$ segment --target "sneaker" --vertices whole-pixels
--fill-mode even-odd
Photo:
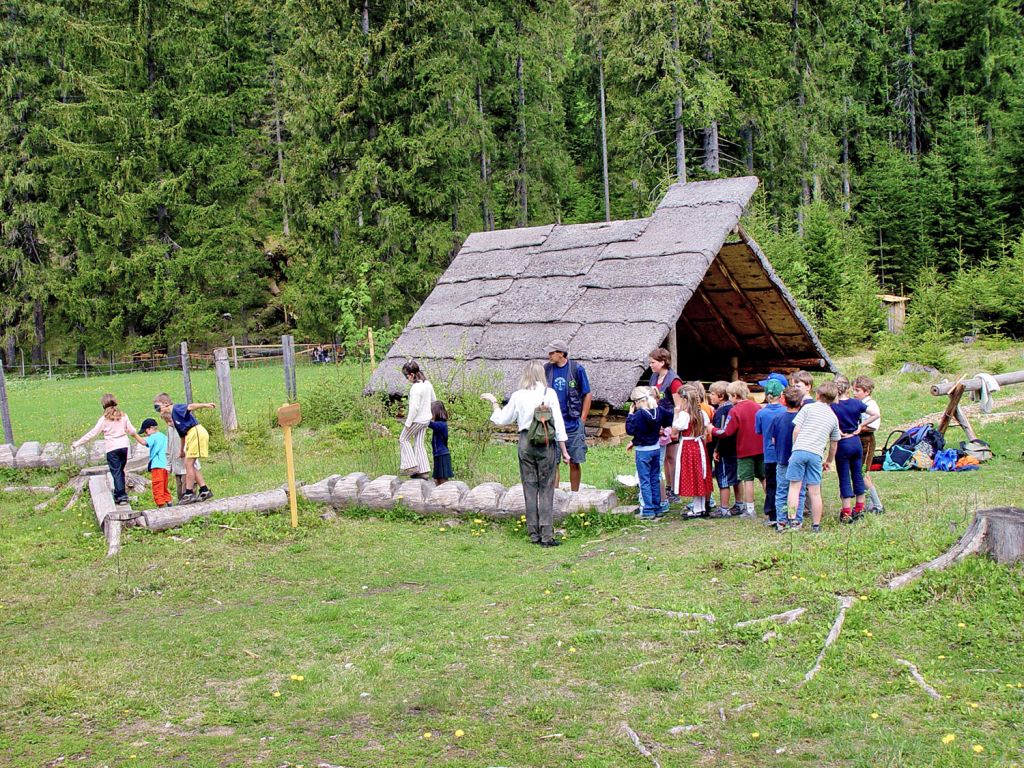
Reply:
[[[843,509],[840,514],[839,521],[843,524],[849,524],[854,522],[854,517],[851,510],[847,509]]]
[[[878,507],[872,507],[869,511],[875,514],[885,514],[885,509],[883,505]]]
[[[213,495],[211,490],[207,489],[206,490],[200,491],[196,497],[198,501],[205,501],[211,499]]]
[[[179,505],[186,505],[194,503],[197,501],[197,497],[193,494],[189,492],[183,494],[179,501]]]
[[[762,522],[765,526],[769,527],[773,527],[777,525],[779,521],[771,519],[766,517]]]
[[[540,544],[541,547],[549,548],[554,547],[561,546],[561,542],[553,539],[549,541],[542,541]]]
[[[730,511],[728,509],[724,509],[720,507],[716,507],[708,513],[708,516],[713,519],[723,519],[731,517]]]
[[[666,500],[669,505],[676,505],[682,503],[682,498],[677,494],[671,493],[666,494]]]
[[[786,521],[779,521],[774,524],[775,530],[780,533],[784,533],[787,529],[788,525]]]
[[[821,533],[821,529],[820,524],[812,524],[812,533],[818,534]]]
[[[789,523],[786,527],[786,532],[797,532],[802,530],[802,523],[798,521]]]
[[[728,510],[730,516],[741,516],[745,510],[743,506],[735,502]]]
[[[702,517],[703,513],[695,511],[692,506],[682,511],[681,516],[684,519],[696,519]]]

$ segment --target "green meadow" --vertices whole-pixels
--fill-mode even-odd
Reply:
[[[315,505],[301,505],[299,529],[291,530],[286,515],[219,515],[164,533],[128,532],[120,556],[108,559],[87,498],[63,512],[70,490],[39,512],[39,494],[0,494],[0,763],[13,766],[651,766],[621,727],[632,728],[662,766],[1024,766],[1024,602],[1022,569],[975,556],[895,592],[882,588],[886,578],[934,557],[956,541],[977,508],[1024,504],[1024,418],[1012,415],[975,421],[996,457],[974,474],[886,473],[875,476],[888,512],[840,528],[835,476],[827,476],[825,531],[780,536],[749,520],[668,520],[656,524],[590,514],[568,520],[564,546],[550,551],[530,546],[514,524],[349,510],[326,522]],[[359,396],[367,370],[350,364],[299,368],[299,397],[307,414],[335,414],[296,429],[297,475],[306,482],[358,470],[377,475],[397,469],[397,420]],[[114,391],[137,426],[151,411],[152,396],[165,389],[180,398],[180,375],[170,372],[68,380],[7,380],[17,440],[72,440],[96,422],[100,394]],[[235,397],[242,429],[231,441],[216,435],[206,476],[218,497],[273,487],[285,482],[281,438],[271,416],[285,394],[280,368],[235,371]],[[469,482],[517,479],[514,448],[491,440],[470,398],[452,420],[456,474]],[[943,409],[944,400],[930,396],[927,377],[878,377],[884,428]],[[603,488],[633,465],[623,445],[591,449],[583,480]],[[957,373],[1022,367],[1019,348],[956,350]],[[836,617],[840,596],[855,598],[840,635],[811,682],[801,685]],[[0,485],[61,484],[68,473],[3,471]],[[196,400],[216,400],[212,372],[193,373]],[[840,361],[847,375],[870,371],[870,353]],[[997,396],[997,413],[1022,410],[1014,388]],[[794,623],[736,624],[806,608]],[[930,697],[899,660],[912,662],[941,698]]]

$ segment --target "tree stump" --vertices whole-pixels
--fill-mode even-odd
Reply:
[[[1024,509],[1016,507],[1002,507],[976,511],[974,518],[962,537],[946,552],[932,560],[917,566],[889,581],[888,588],[897,589],[917,579],[928,570],[942,570],[972,554],[987,554],[1003,565],[1024,561]]]

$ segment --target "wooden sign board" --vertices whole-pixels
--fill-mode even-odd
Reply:
[[[296,426],[301,423],[301,412],[299,403],[290,404],[284,405],[277,409],[277,416],[279,425],[283,427],[291,427]]]

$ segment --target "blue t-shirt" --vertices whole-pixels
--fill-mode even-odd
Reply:
[[[785,412],[785,407],[778,402],[765,405],[756,415],[755,420],[755,433],[762,435],[763,443],[764,463],[776,463],[776,454],[775,449],[769,434],[769,430],[771,425],[777,416]]]
[[[577,363],[575,366],[577,382],[569,379],[570,364],[568,360],[561,368],[552,364],[552,379],[551,386],[557,395],[567,433],[575,431],[580,427],[580,418],[571,419],[567,417],[568,409],[568,388],[579,386],[579,394],[581,401],[591,390],[585,368]]]
[[[430,421],[428,425],[432,431],[432,452],[433,456],[449,455],[448,440],[449,432],[448,423],[445,421]]]
[[[788,465],[793,451],[793,437],[794,421],[798,413],[784,410],[771,421],[767,435],[774,445],[775,460],[777,465]]]
[[[185,438],[189,430],[198,425],[197,419],[188,409],[188,404],[176,404],[172,406],[171,416],[173,425],[181,438]]]
[[[167,436],[163,433],[158,431],[151,435],[145,436],[145,438],[149,453],[149,463],[148,468],[151,472],[154,469],[168,469],[168,441]]]
[[[736,459],[736,438],[734,434],[733,436],[715,438],[714,444],[714,448],[722,459]],[[733,403],[726,401],[716,407],[712,422],[714,427],[720,429],[724,429],[728,421],[729,415],[733,407]]]
[[[867,405],[861,400],[851,398],[844,400],[839,400],[831,404],[831,408],[835,414],[839,423],[839,427],[842,434],[850,434],[856,431],[859,427],[861,415],[867,410]]]

